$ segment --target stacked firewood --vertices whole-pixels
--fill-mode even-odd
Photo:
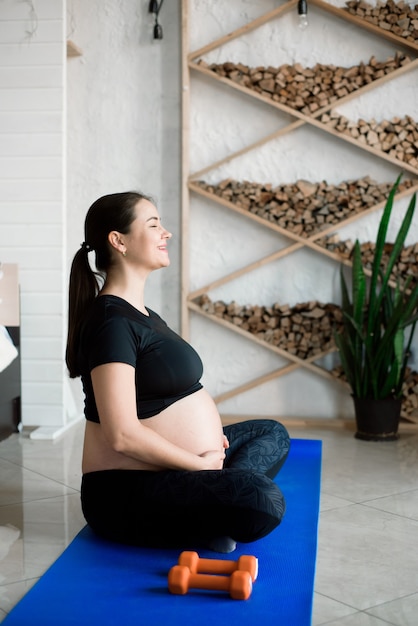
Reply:
[[[352,121],[336,112],[332,111],[322,115],[319,120],[327,126],[335,130],[375,149],[386,153],[395,158],[408,164],[418,170],[418,123],[408,115],[403,118],[396,117],[378,122],[373,119],[369,121],[362,120]]]
[[[212,301],[206,293],[197,299],[196,303],[206,313],[222,319],[232,324],[266,342],[302,359],[306,359],[321,355],[336,348],[332,333],[341,329],[343,316],[340,307],[331,303],[324,304],[315,300],[298,304],[292,307],[276,303],[271,306],[249,305],[241,305],[234,301],[227,303],[220,301]],[[403,387],[403,402],[402,409],[403,415],[418,414],[418,373],[408,368]],[[340,365],[330,370],[330,374],[341,381],[347,384],[346,377]]]
[[[247,88],[264,95],[279,103],[300,111],[307,115],[311,115],[330,104],[406,64],[410,63],[412,59],[398,52],[395,57],[391,57],[382,62],[373,57],[366,63],[361,63],[348,68],[317,63],[313,68],[304,67],[300,64],[291,65],[285,64],[279,67],[250,67],[241,63],[226,62],[221,64],[208,64],[202,60],[198,61],[200,65]]]
[[[402,409],[402,414],[409,415],[414,414],[418,417],[418,372],[410,370],[408,367],[402,391],[403,398]]]
[[[407,367],[405,378],[402,389],[402,415],[406,417],[410,415],[415,414],[418,418],[418,372],[414,371]],[[329,372],[337,379],[347,384],[347,380],[340,364]]]
[[[395,264],[392,275],[392,279],[395,283],[398,278],[403,283],[409,276],[413,277],[410,284],[411,287],[415,285],[418,279],[417,271],[418,263],[418,243],[409,246],[405,246],[401,252],[398,262]],[[343,260],[347,260],[351,259],[354,243],[350,240],[340,240],[339,235],[335,234],[333,235],[325,236],[320,239],[316,240],[316,243],[335,253]],[[360,244],[363,267],[371,271],[374,256],[375,244],[371,242],[365,242]],[[384,247],[381,266],[383,271],[387,266],[388,261],[393,248],[393,243],[386,243]]]
[[[205,294],[198,299],[197,304],[207,313],[223,319],[252,334],[260,339],[302,359],[313,357],[334,348],[333,329],[341,327],[342,315],[340,308],[336,305],[331,303],[325,304],[315,301],[298,304],[293,307],[276,303],[271,306],[263,306],[241,305],[233,301],[228,304],[222,301],[213,301]]]
[[[418,41],[418,4],[413,8],[406,2],[402,1],[397,3],[392,0],[388,0],[385,4],[379,0],[374,6],[361,0],[351,0],[346,3],[346,10],[353,15],[360,17],[386,31],[389,31],[412,42]]]
[[[298,236],[307,237],[335,224],[336,225],[353,214],[362,212],[366,209],[386,200],[392,187],[392,183],[377,183],[367,176],[361,179],[344,181],[336,185],[331,185],[324,181],[317,183],[301,180],[291,184],[285,184],[274,187],[270,184],[226,179],[214,186],[203,181],[194,181],[194,185],[211,194],[217,195],[241,208],[257,215]],[[398,186],[399,192],[411,188],[413,181],[406,179]]]

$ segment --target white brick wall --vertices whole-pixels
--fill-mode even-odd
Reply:
[[[156,196],[167,227],[174,232],[171,269],[151,277],[146,303],[160,311],[175,326],[180,291],[178,261],[181,247],[179,217],[180,152],[179,77],[180,0],[165,2],[161,17],[165,39],[154,43],[147,1],[67,0],[68,32],[65,28],[64,0],[0,0],[0,261],[19,263],[22,288],[23,406],[25,425],[62,425],[65,421],[66,378],[63,361],[66,329],[67,266],[83,238],[83,220],[90,203],[102,194],[136,187]],[[309,28],[303,33],[295,28],[296,12],[292,12],[277,29],[266,25],[261,37],[250,35],[245,48],[232,41],[225,57],[251,63],[297,61],[311,66],[317,61],[352,64],[375,53],[380,59],[393,54],[393,47],[370,35],[364,36],[312,9]],[[222,175],[247,175],[259,181],[260,170],[269,182],[287,182],[300,178],[333,182],[367,173],[380,181],[396,179],[398,168],[317,133],[300,132],[281,142],[279,152],[272,147],[248,158],[250,164],[232,162]],[[202,115],[191,119],[191,165],[194,170],[278,127],[277,114],[194,76],[193,104],[202,104]],[[191,285],[201,286],[212,270],[222,276],[231,263],[243,264],[249,251],[258,258],[277,245],[276,238],[260,230],[260,239],[243,220],[233,219],[211,205],[193,213],[191,221]],[[239,281],[212,295],[247,302],[270,303],[275,300],[294,304],[328,289],[326,296],[335,300],[338,266],[317,270],[320,260],[305,254],[264,270],[260,279]],[[303,372],[253,391],[250,398],[233,399],[220,407],[226,412],[256,411],[281,415],[342,416],[352,408],[327,382]],[[275,356],[241,341],[216,326],[208,326],[199,318],[193,320],[191,338],[205,362],[205,384],[214,395],[274,368]],[[198,0],[191,2],[193,23],[191,47],[196,48],[276,6],[278,0]],[[418,119],[416,71],[348,105],[352,110],[341,109],[342,114],[389,115],[408,113]],[[64,133],[66,76],[65,39],[66,34],[83,50],[83,55],[68,63],[68,131]],[[376,227],[369,219],[363,226],[362,239]],[[68,185],[63,170],[68,132]],[[231,120],[230,133],[224,133],[223,118]],[[63,194],[67,186],[68,224]],[[256,246],[245,246],[252,236]],[[418,223],[414,225],[414,242],[417,238]],[[31,3],[37,18],[31,15]]]
[[[65,188],[64,162],[65,136],[64,128],[65,112],[65,0],[36,0],[32,3],[15,0],[2,0],[0,7],[0,261],[19,264],[21,290],[22,403],[23,425],[28,426],[47,426],[60,427],[65,424],[64,389],[64,356],[66,324],[66,274],[64,270]]]

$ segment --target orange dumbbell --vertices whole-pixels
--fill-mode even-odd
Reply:
[[[187,566],[179,565],[175,565],[170,569],[168,577],[168,583],[169,591],[174,594],[183,595],[187,593],[190,588],[228,591],[232,599],[245,600],[250,597],[252,590],[252,582],[251,575],[247,572],[235,570],[230,576],[225,576],[206,574],[193,574]]]
[[[200,558],[197,552],[189,551],[185,551],[180,554],[178,564],[188,567],[192,573],[228,574],[231,574],[237,570],[249,572],[253,582],[256,580],[258,573],[258,560],[255,556],[245,555],[240,556],[237,561],[217,559]]]

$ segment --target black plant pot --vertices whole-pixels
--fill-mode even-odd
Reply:
[[[393,398],[391,397],[383,399],[365,398],[358,398],[353,396],[355,411],[357,429],[355,435],[357,439],[369,441],[393,441],[399,438],[398,430],[402,403],[402,398]]]

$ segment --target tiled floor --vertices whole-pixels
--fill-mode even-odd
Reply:
[[[418,435],[405,435],[396,443],[369,443],[355,440],[351,432],[340,430],[306,430],[292,429],[292,437],[323,439],[323,468],[320,524],[313,625],[380,626],[387,624],[398,626],[418,626]],[[32,441],[25,435],[15,435],[0,444],[0,622],[64,549],[84,524],[79,503],[80,459],[84,424],[79,423],[57,442]],[[295,623],[281,626],[300,626]]]

